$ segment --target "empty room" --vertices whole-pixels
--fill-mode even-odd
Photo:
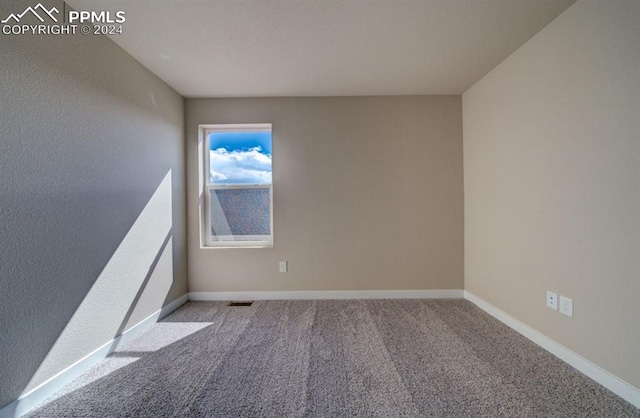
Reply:
[[[640,0],[3,0],[0,9],[0,417],[640,417]]]

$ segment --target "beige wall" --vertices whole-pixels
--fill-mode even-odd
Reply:
[[[169,302],[186,293],[186,235],[184,159],[184,99],[105,36],[76,36],[1,35],[0,47],[0,408],[75,363]],[[0,17],[25,9],[25,1],[7,0],[0,3]],[[46,4],[62,10],[62,2]]]
[[[404,97],[332,98],[210,99],[187,99],[186,106],[188,171],[189,291],[381,290],[388,289],[463,289],[463,207],[461,98],[452,96],[409,96]],[[199,249],[197,148],[197,125],[209,123],[253,123],[270,121],[273,125],[274,224],[274,247],[270,249]],[[278,273],[278,260],[289,260],[289,273]]]
[[[583,1],[575,4],[463,95],[464,136],[465,222],[465,287],[470,291],[635,386],[640,388],[640,302],[640,62],[640,1]],[[573,319],[545,307],[545,292],[547,288],[574,299]]]

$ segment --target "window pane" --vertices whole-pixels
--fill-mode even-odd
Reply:
[[[253,236],[270,235],[271,231],[270,224],[270,188],[245,188],[211,189],[211,233],[213,237],[220,236],[236,236],[228,239],[251,239],[246,236]]]
[[[269,246],[273,244],[272,217],[272,143],[271,123],[239,125],[212,125],[205,128],[206,140],[205,155],[210,162],[204,165],[208,201],[206,205],[205,223],[210,225],[210,229],[206,233],[206,244],[213,246]]]
[[[258,132],[209,132],[210,154],[210,183],[223,185],[236,184],[271,184],[272,180],[271,131],[260,131]]]

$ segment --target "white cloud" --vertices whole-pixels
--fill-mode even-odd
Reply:
[[[256,147],[246,150],[237,150],[229,151],[224,148],[220,148],[210,151],[210,171],[211,181],[219,183],[222,179],[226,183],[250,184],[254,183],[258,184],[271,183],[271,156],[262,152],[261,147]]]
[[[227,176],[221,173],[219,173],[211,169],[210,173],[211,179],[211,181],[215,181],[226,180],[227,178]]]

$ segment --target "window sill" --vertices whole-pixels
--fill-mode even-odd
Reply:
[[[264,249],[273,248],[273,243],[268,244],[258,244],[236,245],[219,245],[214,246],[208,245],[200,245],[200,249],[203,250],[229,249]]]

